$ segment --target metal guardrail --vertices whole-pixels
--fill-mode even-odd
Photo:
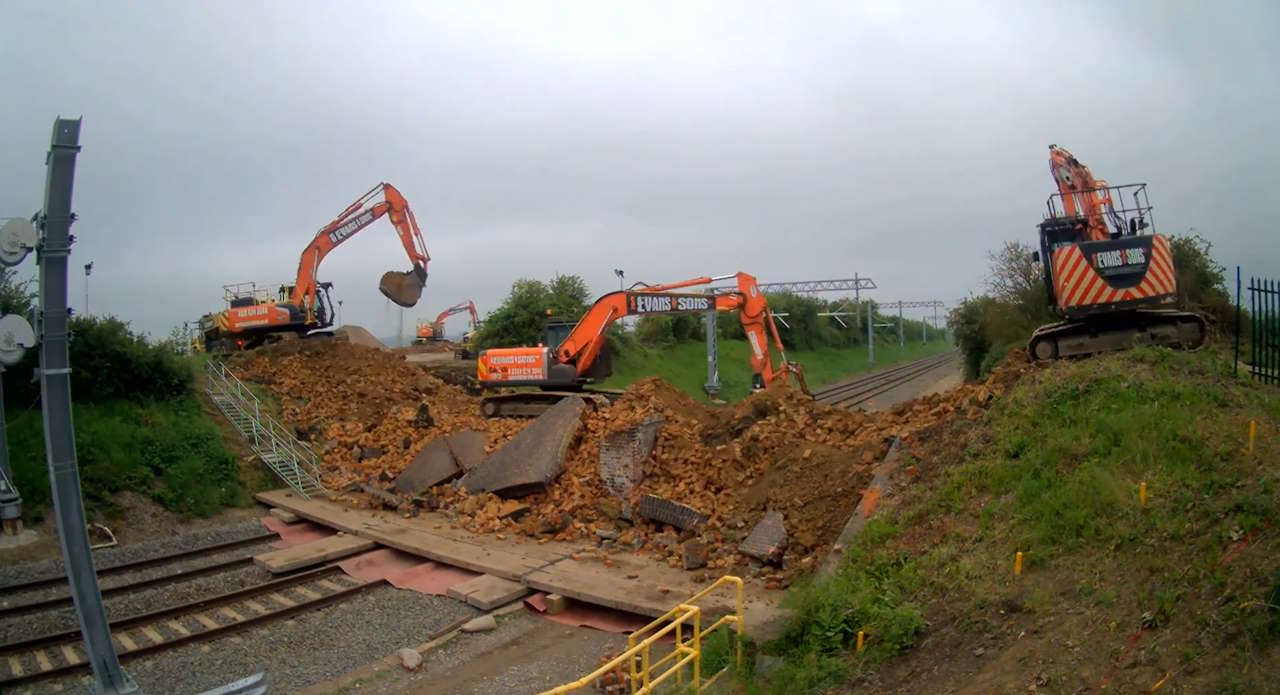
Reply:
[[[327,496],[328,492],[321,482],[318,457],[310,447],[298,440],[292,432],[269,415],[256,395],[220,361],[210,360],[205,364],[209,385],[206,390],[212,400],[246,440],[259,458],[293,489],[304,498]]]
[[[635,695],[654,693],[659,685],[673,678],[677,684],[683,684],[686,667],[692,667],[691,687],[694,693],[704,692],[729,670],[729,663],[704,681],[702,671],[703,643],[706,638],[722,627],[733,625],[735,629],[735,669],[742,667],[744,628],[744,587],[741,578],[726,575],[678,605],[670,611],[629,636],[627,649],[589,674],[573,682],[545,691],[539,695],[561,695],[588,687],[606,675],[627,669],[629,692]],[[719,588],[731,584],[736,588],[735,612],[723,616],[704,629],[701,625],[702,609],[694,604]],[[655,661],[650,653],[653,645],[674,633],[674,644],[670,652]],[[686,625],[693,631],[686,634]]]

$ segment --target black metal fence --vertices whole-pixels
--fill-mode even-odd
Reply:
[[[1242,341],[1248,345],[1248,352],[1244,362],[1255,380],[1270,384],[1280,384],[1280,281],[1263,278],[1250,278],[1247,287],[1242,288],[1239,269],[1237,269],[1237,319],[1236,342],[1236,370],[1240,369]],[[1247,319],[1242,317],[1242,309],[1247,306]],[[1243,296],[1242,289],[1248,292],[1247,301]]]

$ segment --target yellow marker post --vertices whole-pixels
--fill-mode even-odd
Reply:
[[[1147,496],[1147,485],[1145,481],[1140,483],[1139,490],[1139,499],[1141,507],[1145,508],[1146,504]]]
[[[856,643],[856,652],[862,652],[864,645],[864,631],[859,630],[857,634]]]
[[[1254,451],[1254,445],[1256,434],[1256,420],[1252,419],[1249,421],[1248,440],[1248,445],[1247,452],[1252,455]]]
[[[1015,559],[1014,572],[1015,576],[1020,576],[1022,571],[1023,559],[1023,552],[1019,551],[1016,554]]]

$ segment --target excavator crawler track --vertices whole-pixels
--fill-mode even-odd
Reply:
[[[551,408],[566,397],[575,396],[582,398],[592,410],[604,408],[621,395],[621,391],[605,391],[586,390],[582,391],[522,391],[500,394],[486,395],[481,401],[481,412],[487,418],[512,417],[537,417]]]
[[[1207,325],[1201,316],[1188,312],[1161,310],[1135,310],[1069,320],[1042,326],[1034,332],[1028,344],[1029,359],[1033,361],[1045,361],[1068,357],[1083,356],[1147,345],[1160,345],[1192,351],[1202,348],[1207,340]]]

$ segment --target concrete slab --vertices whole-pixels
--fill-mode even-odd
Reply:
[[[276,507],[270,509],[268,513],[273,517],[287,524],[297,523],[300,519],[297,515],[292,512]]]
[[[465,472],[472,470],[481,464],[486,456],[485,446],[486,438],[484,434],[477,431],[468,430],[450,434],[445,440],[458,466]]]
[[[448,481],[462,474],[462,470],[458,465],[446,441],[446,437],[436,437],[421,450],[395,480],[394,486],[397,491],[407,494],[415,494],[423,490]]]
[[[488,611],[521,598],[531,593],[530,589],[521,583],[486,574],[448,588],[447,596],[467,603],[479,609]]]
[[[581,398],[574,396],[562,400],[538,418],[500,449],[487,457],[482,463],[464,475],[461,481],[462,487],[472,492],[488,491],[505,497],[517,497],[540,491],[561,472],[570,445],[582,427],[581,416],[587,405]]]

